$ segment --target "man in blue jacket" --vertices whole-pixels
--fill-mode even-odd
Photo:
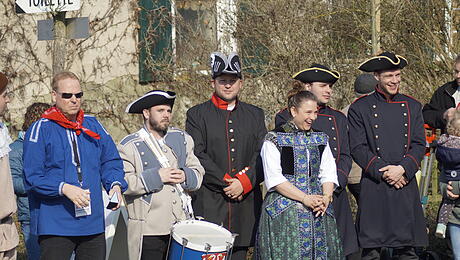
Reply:
[[[39,236],[39,242],[42,254],[41,259],[53,260],[69,259],[74,250],[76,254],[76,259],[105,259],[105,238],[104,207],[102,197],[102,186],[109,193],[109,197],[116,196],[121,203],[121,192],[127,189],[127,184],[124,179],[123,165],[113,140],[96,118],[85,114],[81,108],[81,99],[83,94],[78,77],[70,72],[62,72],[55,75],[52,82],[52,95],[55,105],[46,111],[40,120],[34,123],[28,130],[24,139],[24,171],[26,188],[29,193],[31,220],[31,232]],[[119,207],[119,203],[111,209],[115,210]]]
[[[18,213],[18,219],[20,223],[24,239],[27,252],[27,259],[32,260],[38,260],[40,257],[40,251],[38,243],[38,236],[30,234],[30,219],[29,202],[24,185],[23,164],[23,141],[25,132],[33,122],[39,120],[44,111],[50,108],[50,105],[45,103],[34,103],[27,108],[22,129],[18,134],[18,138],[10,145],[11,150],[9,158],[14,190],[17,197]]]

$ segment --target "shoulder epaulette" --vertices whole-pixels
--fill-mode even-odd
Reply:
[[[369,95],[373,93],[368,93],[370,94],[366,94],[362,95],[354,100],[352,103],[352,104],[365,97],[369,96]]]
[[[131,134],[125,137],[120,141],[120,145],[125,145],[133,140],[137,138],[139,138],[139,133],[136,132],[136,133]]]
[[[179,128],[170,126],[168,131],[181,132],[185,132],[185,131]]]
[[[418,103],[422,103],[420,102],[415,98],[411,96],[406,94],[402,94],[402,95],[407,97],[417,102]]]
[[[329,107],[330,109],[346,117],[344,113],[342,111],[335,109],[331,107]]]

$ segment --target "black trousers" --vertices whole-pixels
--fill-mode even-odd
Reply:
[[[393,249],[392,259],[405,260],[418,260],[419,258],[416,253],[414,247],[399,247],[395,248],[391,248]],[[364,248],[362,252],[362,260],[380,260],[382,256],[384,260],[385,258],[381,254],[382,252],[382,248]]]
[[[40,260],[63,260],[70,259],[73,251],[75,251],[75,260],[105,260],[106,254],[105,233],[101,233],[96,235],[84,236],[63,236],[45,235],[39,236],[39,243],[41,250]]]
[[[163,235],[161,236],[144,236],[143,239],[142,247],[141,260],[162,260],[166,259],[167,252],[170,235]]]
[[[359,204],[360,187],[360,183],[355,183],[357,184],[349,184],[347,185],[348,189],[351,193],[355,199],[357,204]]]
[[[231,260],[246,260],[247,258],[247,253],[249,248],[247,247],[233,247],[232,251],[232,255]]]

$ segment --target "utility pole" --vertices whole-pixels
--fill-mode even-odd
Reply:
[[[380,0],[372,0],[371,12],[372,18],[372,55],[376,55],[381,52],[380,47],[380,28],[381,14],[380,9],[381,5],[380,4]]]
[[[453,17],[452,13],[453,9],[453,5],[452,0],[446,0],[445,20],[446,32],[447,30],[446,38],[446,42],[445,51],[449,57],[454,56],[450,54],[453,46],[453,37],[452,29]]]
[[[58,12],[53,15],[54,29],[53,53],[53,76],[65,69],[66,57],[67,51],[66,47],[67,47],[66,23],[65,19],[66,13],[65,11],[63,12]]]

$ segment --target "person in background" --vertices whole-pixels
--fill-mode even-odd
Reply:
[[[447,193],[447,185],[452,186],[452,192],[456,195],[460,195],[460,121],[460,111],[456,111],[453,116],[448,122],[446,128],[446,133],[441,135],[437,143],[436,158],[441,165],[440,184],[440,188],[443,199],[438,216],[438,223],[435,235],[442,238],[446,238],[446,230],[449,230],[451,240],[455,259],[460,259],[460,200],[450,197]]]
[[[375,89],[378,83],[374,76],[368,73],[364,73],[357,76],[354,83],[354,90],[356,98],[358,98],[364,95],[372,93]],[[348,177],[348,184],[347,186],[350,192],[353,195],[358,205],[359,201],[360,185],[362,170],[357,163],[353,161],[352,168]],[[341,111],[347,116],[349,108],[351,104],[342,109]]]
[[[424,105],[422,112],[425,123],[434,128],[441,129],[442,132],[444,132],[447,123],[453,116],[460,103],[460,54],[454,59],[453,70],[453,74],[454,80],[446,83],[437,89],[433,94],[431,98],[429,103]]]
[[[16,201],[13,188],[12,179],[10,171],[9,158],[8,154],[10,150],[9,144],[13,141],[9,135],[7,127],[0,121],[0,190],[1,194],[0,203],[0,260],[15,260],[17,255],[16,247],[18,246],[19,238],[15,224],[13,220],[13,215],[17,209]],[[10,101],[7,90],[8,80],[5,74],[0,73],[0,117],[4,114],[7,108],[7,105]]]
[[[19,132],[18,137],[10,146],[11,150],[9,158],[10,162],[11,172],[13,180],[14,191],[17,197],[18,211],[18,219],[21,225],[21,229],[24,238],[28,260],[38,260],[40,257],[40,248],[38,242],[38,237],[30,233],[30,221],[29,202],[24,185],[23,164],[23,141],[25,132],[32,123],[40,119],[43,112],[50,108],[50,105],[45,103],[34,103],[28,107],[27,107],[22,127],[22,131]]]
[[[107,205],[103,205],[102,188],[108,193],[109,197],[117,196],[119,202],[110,209],[115,210],[119,208],[122,200],[122,192],[128,188],[124,177],[123,164],[112,138],[97,119],[93,116],[86,115],[81,108],[83,92],[78,77],[72,72],[63,71],[56,74],[52,81],[52,97],[55,104],[43,114],[41,119],[37,121],[29,127],[24,138],[24,166],[25,186],[28,193],[31,218],[31,233],[39,236],[39,241],[41,252],[41,260],[56,260],[69,259],[75,250],[75,259],[102,260],[106,258],[105,224],[104,209]]]

